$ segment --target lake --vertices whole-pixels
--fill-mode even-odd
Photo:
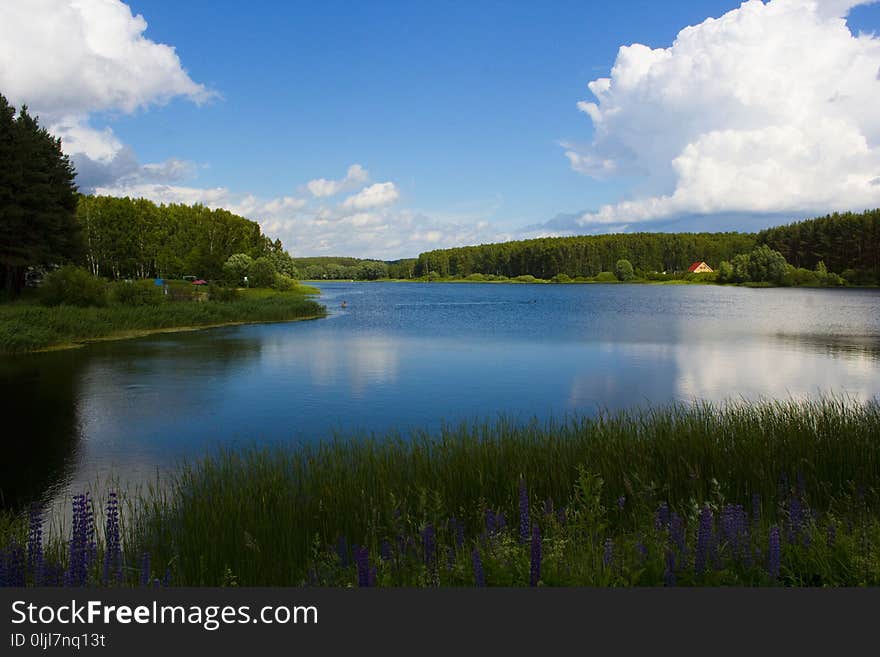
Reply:
[[[34,500],[55,501],[114,475],[126,484],[152,480],[185,458],[195,458],[219,446],[264,441],[317,441],[341,435],[400,432],[504,415],[525,421],[678,401],[804,397],[830,393],[864,399],[880,395],[880,290],[753,289],[717,286],[432,284],[327,282],[319,285],[332,316],[322,320],[234,327],[94,344],[78,349],[0,359],[3,407],[7,418],[1,482],[6,507]]]

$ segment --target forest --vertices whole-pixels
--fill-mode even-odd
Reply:
[[[694,261],[704,260],[714,269],[762,246],[778,251],[793,268],[812,270],[826,269],[842,276],[848,283],[865,285],[880,282],[880,209],[861,213],[835,214],[767,229],[756,234],[732,232],[718,233],[642,233],[546,238],[436,250],[420,254],[412,270],[415,277],[428,277],[433,272],[440,277],[462,278],[477,274],[509,277],[532,276],[542,279],[563,275],[573,278],[594,277],[603,272],[612,272],[618,260],[625,259],[631,262],[637,276],[652,272],[685,272]]]
[[[76,213],[83,237],[83,263],[94,275],[113,279],[158,277],[173,278],[192,275],[211,280],[223,278],[223,265],[234,254],[245,254],[253,258],[267,257],[274,261],[276,270],[291,276],[297,275],[292,261],[279,240],[273,241],[262,233],[259,224],[222,209],[210,209],[201,205],[190,206],[177,204],[157,205],[148,200],[99,196],[79,196]]]

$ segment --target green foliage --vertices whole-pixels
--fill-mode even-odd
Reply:
[[[635,275],[632,263],[626,259],[619,259],[615,264],[614,274],[618,281],[629,281],[634,279]]]
[[[272,285],[273,289],[280,291],[288,291],[293,289],[297,285],[297,281],[281,273],[276,273]]]
[[[727,261],[721,261],[717,270],[717,281],[720,283],[730,283],[735,282],[734,277],[734,269],[731,263]]]
[[[47,275],[44,279],[40,292],[40,297],[43,304],[49,306],[68,305],[84,307],[93,306],[104,306],[107,302],[107,285],[105,281],[94,276],[84,269],[71,265],[67,265]]]
[[[689,546],[694,546],[698,512],[706,503],[716,510],[726,502],[751,508],[754,494],[761,500],[761,543],[765,545],[768,525],[786,522],[790,491],[780,487],[782,477],[809,492],[810,508],[824,517],[851,515],[880,503],[880,440],[880,404],[826,399],[813,402],[699,404],[568,419],[564,422],[465,424],[445,427],[436,435],[418,432],[408,438],[356,436],[294,447],[258,446],[226,451],[182,468],[167,494],[147,501],[129,542],[152,554],[157,563],[174,563],[176,584],[218,584],[229,567],[243,585],[300,585],[323,546],[336,545],[339,538],[370,547],[375,558],[381,539],[414,534],[432,522],[442,546],[454,544],[446,521],[453,516],[465,523],[469,540],[480,540],[488,507],[517,519],[516,486],[521,474],[528,484],[533,522],[541,522],[548,562],[544,583],[661,584],[666,544],[654,535],[654,512],[665,501],[685,519]],[[492,584],[527,582],[529,561],[514,537],[500,535],[498,551],[486,557],[487,576]],[[841,553],[822,551],[784,554],[784,582],[803,583],[816,571],[828,582],[853,582],[856,575],[842,567],[815,571],[821,560]],[[434,578],[418,568],[420,557],[396,575],[386,572],[386,583],[423,585]],[[442,583],[471,583],[470,543],[448,574],[438,574]],[[610,571],[602,564],[603,543],[610,536],[624,568]],[[545,499],[572,519],[561,528],[543,514]],[[720,576],[726,583],[768,583],[734,569]],[[694,577],[692,561],[679,576],[680,583],[707,583]],[[635,546],[641,539],[647,546],[650,560],[641,566]],[[338,585],[341,572],[330,569],[327,581]],[[843,555],[862,554],[844,542]]]
[[[24,303],[0,304],[0,353],[19,353],[102,338],[133,337],[145,331],[249,322],[272,322],[323,316],[326,311],[320,304],[306,297],[301,286],[290,292],[281,293],[270,289],[245,291],[239,296],[232,290],[210,286],[207,293],[188,283],[168,285],[168,302],[153,306],[114,305],[107,307],[77,307],[69,304],[51,308]],[[196,302],[196,297],[209,299]]]
[[[29,266],[43,266],[60,264],[72,261],[79,255],[82,246],[81,235],[74,217],[76,201],[75,171],[67,156],[62,152],[60,139],[53,137],[23,106],[19,114],[0,94],[0,290],[8,297],[17,297],[23,288],[25,272]]]
[[[266,257],[261,257],[253,261],[248,272],[249,285],[252,287],[271,287],[275,281],[276,271],[272,261]]]
[[[524,283],[535,283],[540,281],[531,275],[521,275],[514,278],[513,280],[517,282]]]
[[[249,273],[254,261],[250,256],[244,253],[238,253],[230,256],[223,265],[223,277],[226,282],[232,285],[244,285],[244,279]]]
[[[571,277],[564,273],[560,273],[552,277],[551,282],[556,283],[569,283],[573,281]]]
[[[593,281],[606,283],[611,282],[617,282],[618,280],[613,272],[604,271],[596,275],[593,279]]]
[[[118,304],[130,306],[156,306],[163,302],[165,296],[162,288],[155,285],[153,281],[121,281],[111,284],[109,288],[109,295],[111,302]]]

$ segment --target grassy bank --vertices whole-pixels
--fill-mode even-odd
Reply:
[[[275,322],[318,317],[325,315],[325,309],[308,296],[319,291],[314,287],[298,286],[291,291],[279,292],[270,289],[240,290],[236,299],[226,301],[184,301],[140,306],[110,305],[103,307],[84,307],[64,305],[47,307],[30,300],[0,304],[0,353],[17,353],[75,346],[90,341],[123,339],[172,330],[187,330],[243,323]]]
[[[144,554],[175,584],[295,585],[300,584],[472,585],[480,582],[476,562],[487,584],[527,585],[533,580],[536,554],[542,583],[568,585],[756,584],[880,584],[880,516],[876,513],[880,472],[880,405],[829,399],[811,402],[681,406],[550,423],[465,425],[411,438],[345,439],[297,448],[255,448],[223,452],[182,467],[169,488],[136,498],[125,528],[123,561],[133,582]]]

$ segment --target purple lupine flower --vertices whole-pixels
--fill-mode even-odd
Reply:
[[[425,566],[431,571],[436,564],[436,533],[434,527],[430,524],[428,524],[421,533],[424,561]]]
[[[456,547],[457,549],[461,549],[463,547],[465,540],[465,525],[463,520],[459,520],[453,519],[455,521],[454,526],[454,532]]]
[[[24,587],[26,584],[26,551],[14,538],[5,551],[5,553],[0,553],[0,561],[3,565],[0,574],[0,585],[11,587]]]
[[[671,549],[667,549],[665,556],[665,566],[663,578],[664,580],[664,586],[669,587],[674,587],[676,583],[675,568],[676,570],[676,559],[674,551]]]
[[[781,550],[780,531],[778,526],[775,525],[770,528],[769,535],[768,558],[768,572],[771,578],[775,580],[779,577],[781,564]]]
[[[118,498],[115,492],[110,492],[106,507],[104,564],[103,575],[103,582],[105,586],[109,585],[111,578],[118,584],[122,582],[122,559],[118,502]]]
[[[499,512],[496,516],[496,532],[502,532],[507,526],[505,514],[503,512]]]
[[[554,511],[554,506],[552,498],[548,498],[544,501],[543,508],[543,514],[545,517],[553,515]]]
[[[491,509],[486,509],[485,515],[486,529],[487,533],[490,535],[494,534],[497,530],[497,526],[495,512]]]
[[[680,556],[684,557],[687,551],[684,523],[680,516],[676,512],[671,512],[668,526],[669,536],[671,541],[677,548]]]
[[[369,552],[368,547],[356,547],[354,551],[357,573],[359,587],[370,587],[370,575]]]
[[[805,476],[803,470],[799,469],[796,474],[797,485],[796,486],[797,493],[799,497],[804,498],[806,495],[806,485]]]
[[[639,555],[640,559],[640,563],[643,564],[646,562],[648,555],[648,549],[644,542],[643,543],[641,540],[636,542],[635,546],[636,550]]]
[[[670,523],[670,511],[667,503],[663,501],[660,505],[655,515],[655,527],[658,531],[669,527]]]
[[[626,498],[625,496],[621,496],[617,499],[617,503],[618,509],[619,511],[623,511],[625,507],[626,502]]]
[[[171,572],[170,567],[166,567],[166,570],[162,582],[162,586],[166,588],[170,586],[171,578]]]
[[[542,550],[540,530],[538,526],[534,525],[531,529],[531,542],[530,565],[530,586],[536,587],[540,581],[541,571]]]
[[[340,565],[344,568],[348,567],[350,563],[350,553],[347,540],[345,536],[339,536],[337,540],[336,551],[340,561]]]
[[[529,539],[530,529],[529,499],[525,479],[520,476],[519,485],[519,532],[520,542],[524,543]]]
[[[74,496],[72,501],[73,513],[71,536],[69,543],[69,558],[68,569],[65,575],[65,584],[69,586],[86,586],[88,574],[96,553],[94,514],[94,507],[88,494],[79,494]]]
[[[757,493],[753,493],[752,498],[752,520],[754,525],[757,526],[760,524],[761,512],[761,496]]]
[[[452,547],[446,546],[446,566],[448,571],[453,571],[455,564],[455,552]]]
[[[695,572],[699,577],[705,572],[707,559],[711,548],[712,540],[712,513],[708,506],[704,506],[700,513],[697,540],[694,561],[694,566]]]
[[[392,544],[386,539],[382,541],[380,548],[380,556],[383,561],[390,561],[393,555]]]
[[[43,532],[42,528],[43,524],[43,509],[39,504],[33,504],[30,510],[29,517],[29,528],[27,544],[27,567],[33,575],[34,586],[42,586],[44,582],[44,569]]]
[[[606,538],[604,544],[603,561],[603,565],[607,568],[611,566],[613,562],[614,556],[614,541],[610,538]]]
[[[472,562],[475,582],[477,587],[486,587],[486,582],[482,561],[480,555],[479,551],[476,547],[472,553]]]
[[[151,580],[151,562],[150,553],[146,551],[142,553],[140,563],[140,583],[142,587],[150,586]]]
[[[804,517],[803,510],[800,500],[796,496],[792,495],[789,500],[789,520],[788,543],[794,543],[800,535],[802,530]]]

